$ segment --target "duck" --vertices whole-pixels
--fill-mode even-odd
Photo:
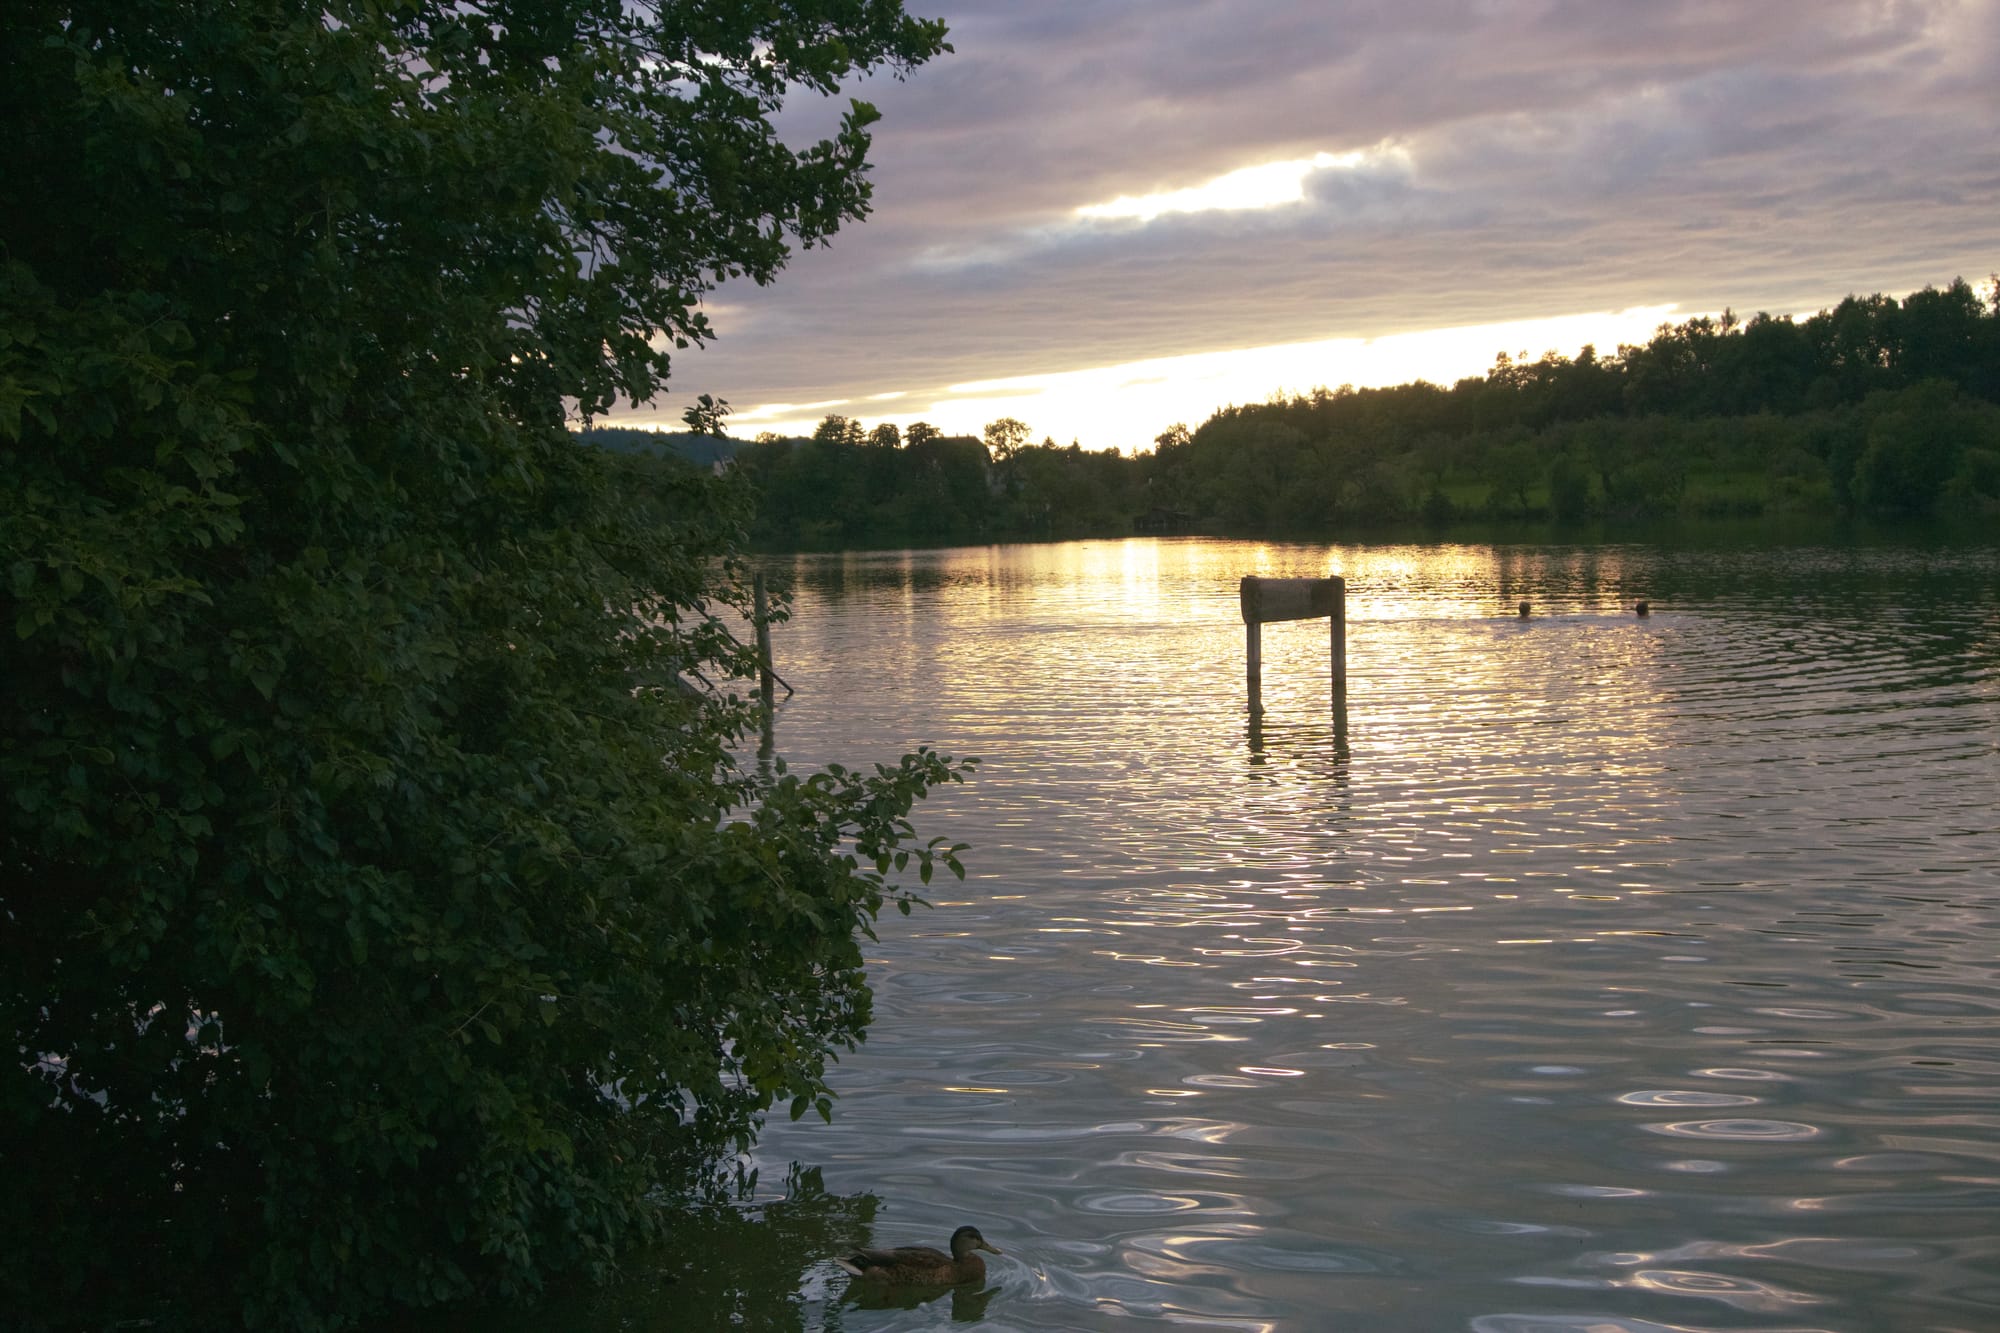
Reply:
[[[890,1285],[952,1286],[984,1280],[986,1264],[977,1252],[1003,1253],[984,1239],[976,1227],[968,1225],[959,1227],[951,1236],[949,1255],[926,1246],[857,1251],[834,1260],[841,1268],[860,1279]]]

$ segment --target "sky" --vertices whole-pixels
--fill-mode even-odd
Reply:
[[[1983,290],[2000,264],[2000,0],[907,0],[911,13],[945,18],[955,50],[898,81],[878,75],[844,90],[875,104],[872,216],[793,260],[773,285],[726,284],[704,302],[718,338],[675,359],[668,393],[604,423],[680,429],[681,411],[701,392],[729,401],[731,435],[807,433],[827,413],[968,434],[1005,415],[1062,444],[1140,451],[1176,422],[1195,427],[1219,407],[1348,383],[1360,386],[1481,374],[1497,355],[1643,342],[1658,325],[1712,312],[1808,314],[1851,294],[1903,293],[1963,276]],[[845,103],[790,105],[779,126],[795,145],[821,137]]]

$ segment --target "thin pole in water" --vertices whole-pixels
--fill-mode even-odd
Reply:
[[[1253,714],[1261,714],[1261,623],[1249,620],[1245,625],[1247,690],[1250,710]]]
[[[1330,628],[1330,664],[1333,707],[1344,725],[1347,681],[1345,600],[1343,583],[1340,595],[1336,600],[1329,618]]]
[[[774,706],[775,674],[772,661],[768,600],[764,575],[760,571],[753,578],[753,614],[759,670],[759,686],[762,705],[768,713]]]

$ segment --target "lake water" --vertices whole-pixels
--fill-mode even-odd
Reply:
[[[761,1207],[636,1270],[632,1284],[567,1311],[576,1327],[1120,1329],[1138,1322],[1233,1330],[1995,1330],[2000,1315],[2000,548],[1976,545],[1701,549],[1641,546],[1319,546],[1166,539],[797,558],[795,619],[775,632],[778,666],[799,693],[778,709],[777,749],[796,765],[893,757],[920,742],[983,760],[974,780],[919,807],[919,829],[970,843],[968,880],[934,887],[935,910],[886,919],[870,956],[877,1017],[867,1044],[839,1067],[834,1123],[773,1123],[759,1145]],[[1246,710],[1236,580],[1245,573],[1349,580],[1346,726],[1330,715],[1325,622],[1266,626],[1262,723]],[[939,1244],[966,1221],[1000,1247],[984,1290],[856,1305],[828,1257],[851,1245]]]

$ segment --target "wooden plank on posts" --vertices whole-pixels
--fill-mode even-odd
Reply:
[[[1315,579],[1295,578],[1279,579],[1245,576],[1240,583],[1239,594],[1243,618],[1246,625],[1328,617],[1340,614],[1344,595],[1344,581],[1337,577]]]
[[[1330,674],[1334,709],[1344,732],[1346,692],[1346,629],[1344,580],[1336,576],[1317,579],[1278,579],[1244,576],[1239,584],[1239,600],[1246,633],[1246,685],[1251,713],[1261,714],[1261,624],[1324,617],[1330,621]]]

